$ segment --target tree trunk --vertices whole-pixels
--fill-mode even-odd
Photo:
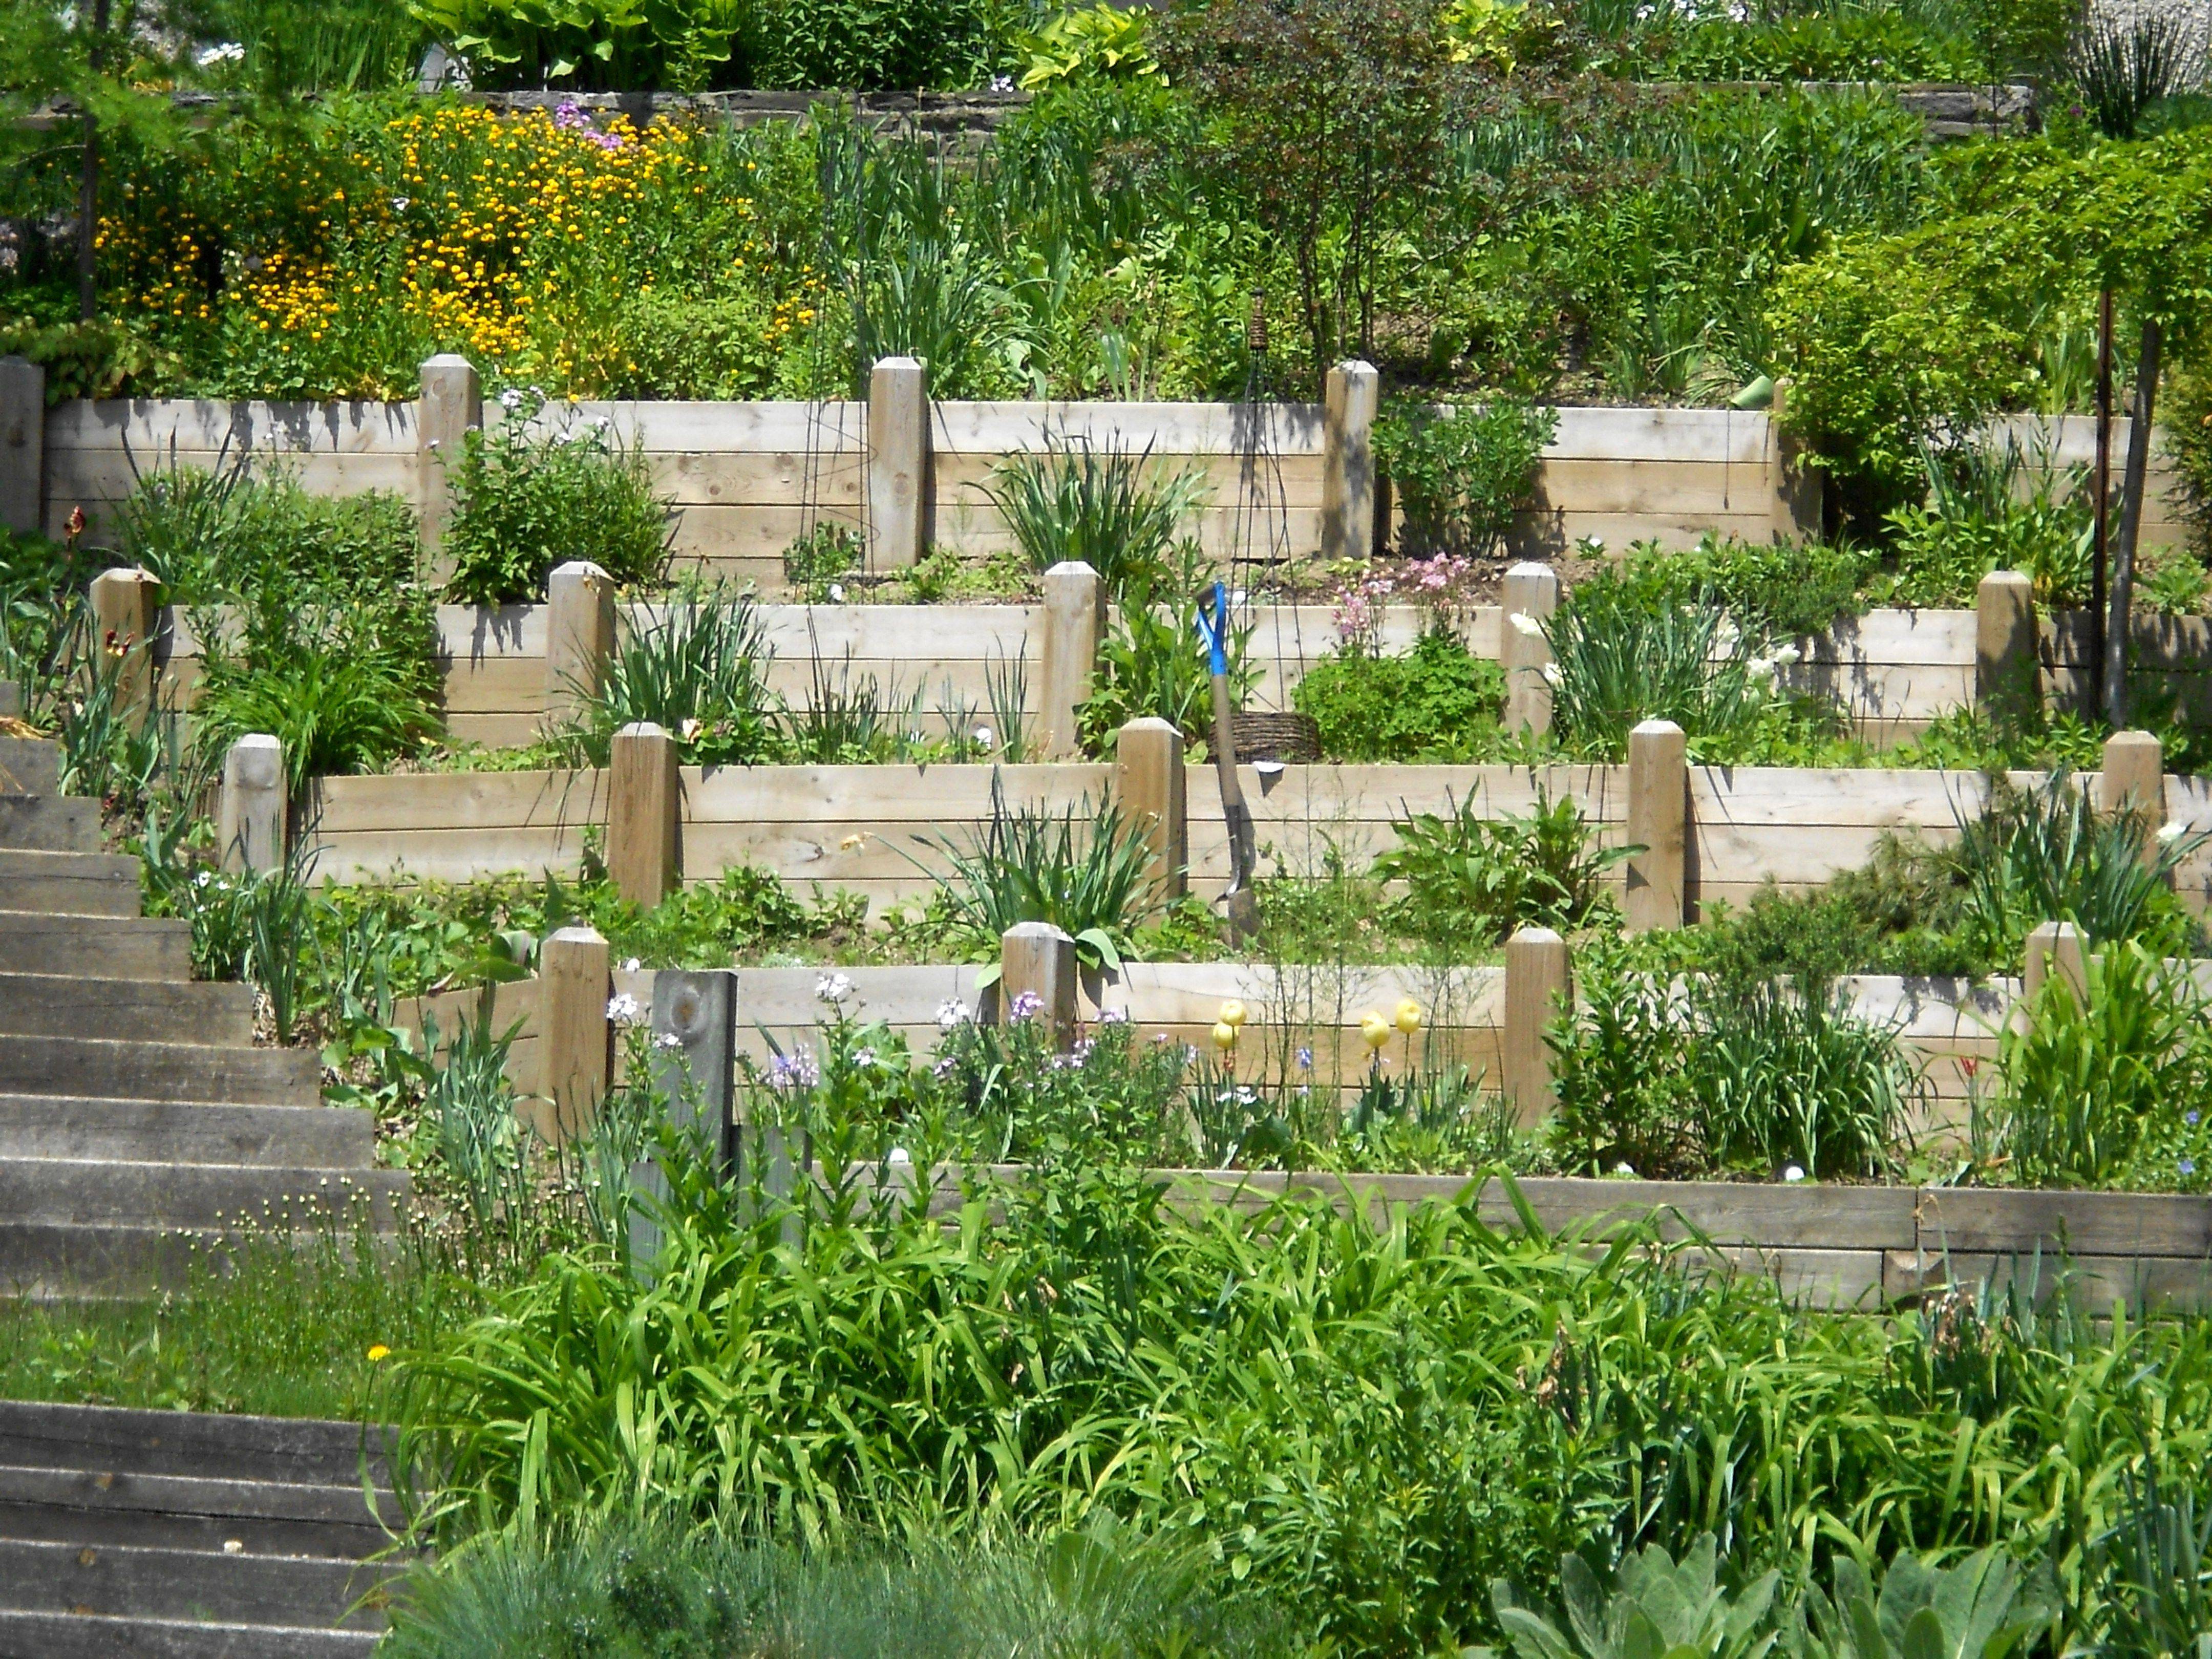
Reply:
[[[2145,491],[2161,343],[2159,322],[2148,319],[2143,325],[2136,375],[2118,541],[2114,551],[2111,587],[2111,613],[2106,637],[2106,712],[2108,723],[2116,730],[2126,726],[2129,710],[2126,664],[2130,640],[2133,574]]]
[[[2095,414],[2094,472],[2093,478],[2094,532],[2089,624],[2093,710],[2105,706],[2105,665],[2110,558],[2110,480],[2112,404],[2113,292],[2107,287],[2100,295]]]
[[[88,87],[82,116],[82,143],[80,179],[77,264],[80,319],[90,321],[97,313],[96,253],[99,156],[97,122],[90,106],[91,88]],[[93,79],[101,73],[110,15],[110,0],[97,0],[86,58]]]

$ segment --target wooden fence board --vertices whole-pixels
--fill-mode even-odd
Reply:
[[[422,830],[434,826],[441,834],[590,823],[603,816],[600,775],[595,771],[440,773],[369,777],[330,777],[320,780],[310,817],[323,835]]]
[[[131,452],[147,456],[160,452],[242,453],[272,445],[285,452],[413,454],[416,447],[415,404],[231,401],[210,399],[100,400],[71,399],[55,405],[47,412],[46,431],[48,450]]]
[[[2192,1258],[2201,1262],[2212,1255],[2212,1201],[2202,1197],[2085,1192],[2021,1192],[1950,1188],[1930,1190],[1923,1195],[1920,1211],[1923,1241],[1965,1253],[2028,1251],[2040,1237],[2063,1240],[2075,1255],[2135,1255]]]

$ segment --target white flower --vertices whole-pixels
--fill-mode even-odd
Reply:
[[[655,1046],[664,1049],[672,1050],[678,1049],[683,1046],[681,1038],[673,1032],[664,1032],[655,1038]]]
[[[844,589],[841,584],[831,583],[827,591],[830,603],[843,604],[845,598]]]
[[[2170,843],[2181,838],[2187,831],[2187,826],[2181,822],[2170,821],[2160,827],[2157,833],[2157,839],[2162,843]]]
[[[853,996],[854,988],[853,981],[846,975],[842,972],[818,976],[815,994],[817,999],[828,1006],[839,1006]]]
[[[1584,556],[1593,557],[1601,555],[1605,551],[1607,544],[1601,536],[1591,535],[1582,538],[1578,544]]]
[[[1243,608],[1248,602],[1249,595],[1246,590],[1237,589],[1231,592],[1229,596],[1229,604],[1234,608]]]
[[[990,83],[990,90],[994,93],[1009,93],[1014,89],[1014,85],[1012,76],[1005,75],[999,75],[993,77]]]
[[[910,1164],[912,1161],[911,1155],[907,1149],[902,1146],[895,1146],[889,1150],[887,1156],[887,1162],[893,1164]]]
[[[196,55],[196,62],[201,68],[210,67],[218,64],[240,62],[245,55],[245,49],[240,42],[226,42],[204,49]]]
[[[1508,621],[1515,630],[1527,637],[1540,637],[1542,631],[1541,625],[1536,619],[1524,613],[1515,612],[1509,615]]]
[[[853,1051],[853,1062],[858,1069],[870,1069],[875,1066],[878,1056],[872,1048],[860,1047]]]
[[[623,992],[611,998],[606,1005],[606,1018],[611,1023],[627,1027],[632,1027],[644,1023],[644,1014],[635,997]]]
[[[1632,1177],[1637,1174],[1632,1165],[1624,1160],[1616,1164],[1613,1173],[1617,1176]]]
[[[1100,1010],[1097,1018],[1097,1023],[1101,1024],[1128,1024],[1129,1015],[1126,1008],[1106,1007]]]
[[[411,198],[402,196],[391,198],[390,205],[392,211],[396,213],[404,213],[410,205]]]
[[[502,408],[511,412],[520,407],[523,400],[523,394],[518,390],[511,387],[501,392],[498,401]]]
[[[1792,665],[1800,660],[1801,653],[1795,645],[1783,645],[1776,648],[1771,654],[1771,660],[1778,666]]]
[[[623,970],[626,972],[635,972],[640,970],[641,959],[633,957],[624,960],[622,965]]]
[[[1802,1182],[1806,1179],[1806,1172],[1799,1164],[1790,1164],[1784,1168],[1782,1173],[1783,1181],[1792,1183]]]
[[[978,747],[988,750],[994,744],[994,733],[988,726],[977,726],[972,733],[972,739]]]
[[[1724,617],[1715,631],[1715,642],[1723,648],[1733,646],[1740,636],[1739,630],[1733,619]]]
[[[939,1030],[948,1031],[972,1019],[972,1012],[968,1005],[957,999],[949,999],[939,1005],[935,1017]]]
[[[1555,687],[1562,684],[1565,676],[1557,661],[1549,661],[1542,665],[1540,670],[1541,676],[1547,684]]]
[[[1771,682],[1774,677],[1776,665],[1772,659],[1762,656],[1754,656],[1747,659],[1745,666],[1747,676],[1764,684]]]

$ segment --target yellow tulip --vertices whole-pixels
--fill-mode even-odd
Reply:
[[[1225,1022],[1217,1022],[1212,1028],[1212,1036],[1216,1047],[1224,1051],[1232,1050],[1237,1042],[1237,1032],[1236,1027]]]
[[[1233,1028],[1240,1028],[1247,1020],[1247,1009],[1241,1000],[1232,999],[1224,1002],[1218,1010],[1218,1018],[1220,1023]]]
[[[1395,1009],[1395,1024],[1399,1031],[1410,1036],[1420,1029],[1422,1022],[1422,1012],[1418,1004],[1412,998],[1401,998]]]
[[[1363,1015],[1360,1023],[1362,1036],[1367,1047],[1371,1050],[1379,1049],[1392,1036],[1392,1024],[1378,1012],[1370,1011]]]

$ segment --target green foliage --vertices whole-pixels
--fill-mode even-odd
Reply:
[[[2166,452],[2177,475],[2178,493],[2191,522],[2196,553],[2212,552],[2212,374],[2186,365],[2170,374],[2160,422],[2166,438]]]
[[[1695,81],[1972,81],[1980,78],[1970,43],[1934,34],[1895,9],[1815,13],[1745,23],[1722,17],[1705,17],[1669,37],[1652,70],[1656,77]]]
[[[89,582],[110,562],[107,554],[75,542],[54,543],[38,534],[0,534],[0,679],[13,681],[20,687],[26,715],[38,721],[50,717],[68,673],[72,642],[85,629],[86,596]]]
[[[1155,586],[1140,584],[1125,594],[1099,645],[1091,692],[1077,711],[1079,727],[1087,752],[1106,753],[1121,726],[1134,718],[1151,717],[1164,720],[1183,734],[1187,759],[1201,760],[1212,750],[1214,735],[1210,665],[1197,630],[1202,596],[1208,587],[1194,562],[1187,560],[1179,577]],[[1244,707],[1259,677],[1251,655],[1253,624],[1232,619],[1226,643],[1232,707]]]
[[[1577,966],[1578,1009],[1562,1017],[1547,1037],[1556,1054],[1559,1104],[1548,1132],[1562,1165],[1581,1173],[1613,1173],[1621,1165],[1645,1178],[1685,1178],[1732,1170],[1775,1174],[1793,1163],[1810,1178],[1862,1177],[1884,1171],[1923,1086],[1893,1032],[1857,1019],[1843,993],[1822,984],[1768,977],[1743,981],[1698,974],[1678,984],[1613,950],[1586,951]]]
[[[164,9],[167,23],[199,47],[183,67],[195,83],[215,89],[283,98],[302,94],[391,90],[411,85],[431,36],[409,7],[373,0],[183,0]]]
[[[596,563],[622,586],[649,584],[662,576],[669,546],[668,501],[656,494],[644,452],[610,436],[604,423],[575,424],[561,432],[534,435],[519,400],[507,419],[468,434],[461,457],[448,470],[455,504],[441,550],[455,568],[446,593],[454,601],[490,605],[543,599],[553,566],[578,559]]]
[[[1894,550],[1895,576],[1887,598],[1893,604],[1911,607],[1972,609],[1980,578],[1996,569],[2021,571],[2034,579],[2038,604],[2053,608],[2085,606],[2090,595],[2094,525],[2083,470],[2063,477],[2047,459],[2033,465],[2014,439],[2002,447],[1972,446],[1949,457],[1925,456],[1929,487],[1927,504],[1896,507],[1886,519]]]
[[[1999,1659],[2032,1646],[2058,1611],[2046,1573],[2025,1573],[2002,1550],[1980,1550],[1948,1567],[1935,1566],[1909,1553],[1899,1553],[1884,1572],[1878,1598],[1863,1565],[1847,1554],[1835,1559],[1833,1601],[1811,1589],[1804,1602],[1808,1621],[1791,1631],[1791,1650],[1797,1659],[1907,1659],[1907,1656],[1928,1656],[1929,1659]]]
[[[284,470],[250,473],[243,459],[220,471],[173,467],[144,474],[115,513],[118,550],[130,561],[152,572],[178,604],[258,603],[273,585],[282,601],[307,593],[359,601],[391,595],[416,578],[416,532],[413,512],[402,496],[380,490],[342,497],[311,494]]]
[[[1216,1575],[1276,1601],[1300,1632],[1349,1652],[1425,1652],[1487,1634],[1481,1591],[1493,1577],[1534,1583],[1568,1551],[1685,1550],[1711,1531],[1744,1577],[1775,1567],[1801,1583],[1831,1553],[1954,1553],[1992,1546],[2057,1562],[2068,1604],[2081,1607],[2087,1545],[2124,1514],[2120,1470],[2148,1464],[2164,1480],[2193,1480],[2212,1436],[2212,1328],[2197,1321],[2110,1322],[2001,1300],[1964,1325],[1935,1310],[1888,1320],[1794,1312],[1758,1277],[1687,1282],[1647,1231],[1609,1248],[1489,1230],[1466,1199],[1396,1213],[1381,1231],[1310,1195],[1179,1213],[1150,1182],[1080,1161],[945,1194],[945,1213],[898,1201],[899,1168],[828,1158],[800,1228],[674,1158],[666,1245],[645,1279],[559,1253],[465,1332],[408,1355],[397,1408],[413,1467],[436,1471],[425,1507],[460,1525],[665,1504],[738,1537],[847,1538],[1114,1513],[1207,1551]],[[912,1168],[929,1168],[932,1146],[911,1140]]]
[[[582,763],[605,765],[613,734],[629,723],[655,722],[673,737],[686,764],[754,764],[774,754],[775,701],[766,683],[772,653],[749,591],[738,591],[719,580],[711,586],[689,585],[670,594],[653,617],[631,623],[606,662],[598,693],[584,702],[562,741]]]
[[[1760,1575],[1734,1596],[1717,1582],[1717,1553],[1714,1536],[1705,1533],[1697,1539],[1679,1565],[1662,1546],[1654,1544],[1624,1556],[1612,1587],[1606,1587],[1581,1556],[1567,1553],[1559,1563],[1560,1590],[1573,1640],[1543,1613],[1522,1605],[1511,1586],[1501,1580],[1492,1584],[1492,1607],[1519,1659],[1763,1659],[1777,1641],[1777,1632],[1766,1629],[1780,1576],[1772,1571]]]
[[[2008,1027],[2002,1034],[1998,1061],[2003,1087],[1991,1114],[1990,1152],[2010,1177],[2026,1185],[2108,1185],[2127,1176],[2154,1188],[2203,1188],[2212,1170],[2197,1175],[2202,1113],[2212,1105],[2212,1046],[2205,1042],[2205,1001],[2185,968],[2178,971],[2139,942],[2126,939],[2086,956],[2087,999],[2079,998],[2063,974],[2053,971],[2028,1009],[2025,1027]]]
[[[714,1659],[768,1652],[837,1656],[837,1659],[971,1659],[991,1653],[1081,1659],[1108,1654],[1135,1659],[1228,1659],[1297,1652],[1279,1619],[1251,1595],[1224,1593],[1191,1552],[1117,1528],[1102,1516],[1084,1528],[1040,1538],[957,1544],[922,1540],[902,1548],[800,1550],[620,1516],[538,1539],[495,1541],[411,1583],[383,1645],[396,1658],[526,1653],[563,1659]]]
[[[1489,757],[1498,746],[1505,689],[1504,671],[1493,661],[1474,657],[1455,635],[1431,629],[1402,657],[1369,651],[1357,640],[1348,641],[1314,663],[1291,690],[1294,708],[1316,719],[1322,755],[1334,761],[1357,763],[1449,763]]]
[[[193,718],[200,739],[219,756],[240,736],[259,732],[282,741],[287,779],[293,796],[302,795],[311,777],[370,771],[416,748],[438,730],[437,716],[423,696],[416,662],[380,652],[360,650],[339,629],[320,640],[304,636],[284,648],[250,638],[234,655],[228,648],[206,653]]]
[[[1403,507],[1409,549],[1429,554],[1443,550],[1489,556],[1501,546],[1519,510],[1529,505],[1543,449],[1557,434],[1558,411],[1504,398],[1442,413],[1421,408],[1394,408],[1376,421],[1374,431],[1375,461]]]
[[[1760,544],[1707,534],[1690,550],[1669,550],[1655,543],[1637,543],[1617,568],[1621,592],[1650,609],[1703,605],[1726,611],[1741,629],[1768,639],[1791,641],[1826,632],[1840,618],[1863,614],[1872,599],[1865,589],[1876,568],[1874,557],[1852,547],[1814,541]]]
[[[735,0],[409,0],[410,15],[467,62],[474,84],[489,88],[504,86],[542,87],[557,81],[580,90],[700,90],[724,75],[746,14]]]
[[[786,582],[810,604],[834,603],[833,592],[842,598],[841,581],[863,566],[865,548],[861,537],[848,526],[824,520],[786,546],[783,558]]]
[[[2154,1473],[2124,1480],[2128,1509],[2098,1548],[2098,1554],[2107,1565],[2103,1599],[2112,1614],[2102,1650],[2130,1659],[2190,1656],[2203,1659],[2212,1638],[2212,1504],[2199,1516],[2197,1493],[2185,1485],[2173,1489],[2171,1499]]]
[[[1449,800],[1446,814],[1412,813],[1392,824],[1397,844],[1375,861],[1375,878],[1405,884],[1405,896],[1393,906],[1398,925],[1413,935],[1441,945],[1494,945],[1523,925],[1568,930],[1587,926],[1606,902],[1602,884],[1607,870],[1631,854],[1627,848],[1601,849],[1572,799],[1551,800],[1540,788],[1532,812],[1481,816],[1473,791],[1462,800]]]
[[[994,768],[991,820],[981,833],[959,840],[921,836],[919,844],[937,853],[950,868],[935,880],[957,942],[977,960],[996,961],[1004,933],[1020,922],[1051,922],[1073,937],[1080,960],[1118,969],[1139,926],[1161,906],[1163,896],[1151,869],[1151,847],[1139,827],[1127,823],[1112,801],[1055,812],[1028,801],[1008,807]]]
[[[1006,520],[1031,568],[1040,573],[1066,561],[1085,563],[1097,572],[1109,593],[1118,597],[1139,588],[1148,591],[1163,578],[1181,522],[1203,502],[1206,492],[1202,476],[1188,471],[1165,476],[1152,464],[1150,444],[1141,454],[1130,455],[1113,445],[1096,449],[1087,434],[1066,438],[1047,432],[1044,450],[1020,452],[994,467],[986,491]]]
[[[1022,43],[1028,54],[1028,65],[1019,79],[1022,89],[1035,92],[1095,79],[1159,79],[1160,66],[1147,46],[1142,15],[1101,1],[1095,4],[1071,7],[1053,16]]]

